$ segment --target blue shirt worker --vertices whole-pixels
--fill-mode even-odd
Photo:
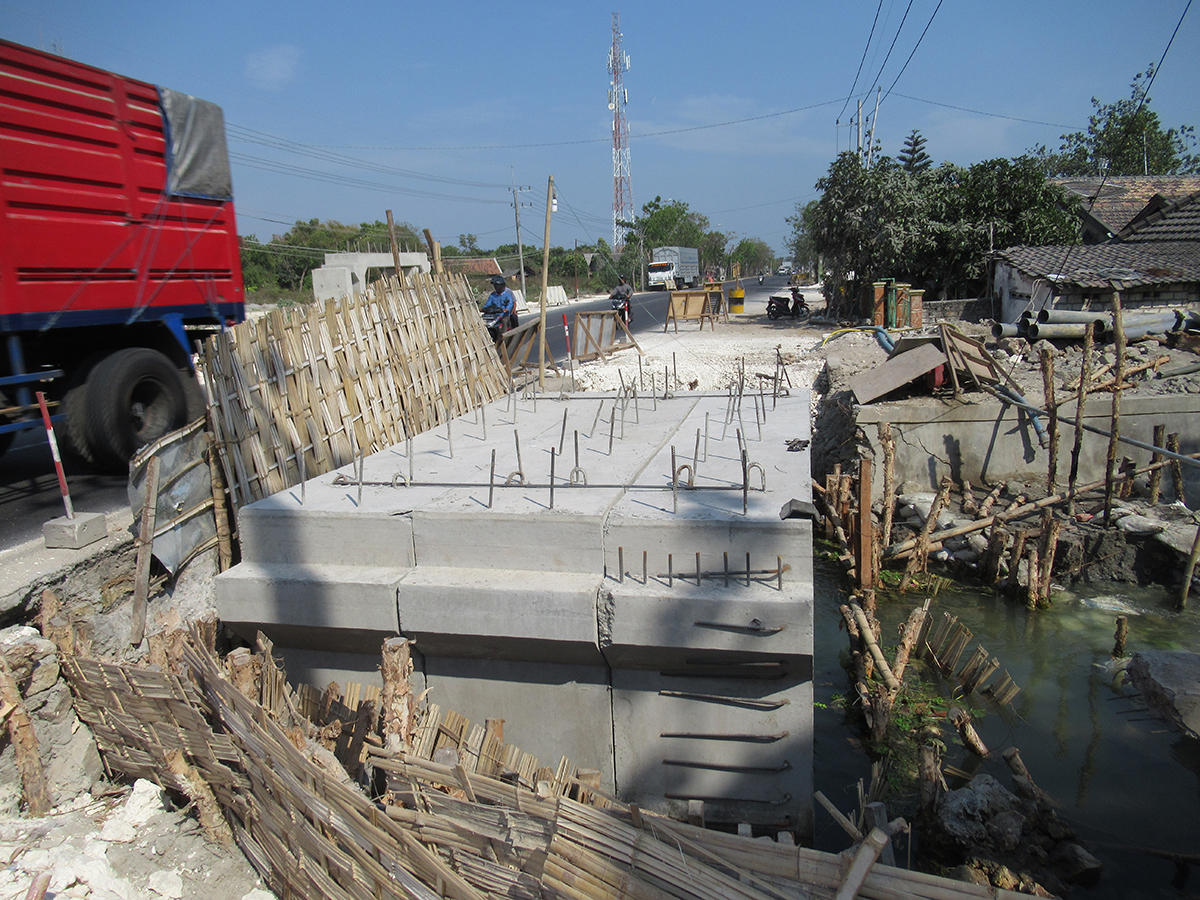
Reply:
[[[487,296],[483,309],[483,313],[501,311],[507,321],[507,327],[503,330],[509,330],[518,326],[516,311],[516,301],[513,292],[507,289],[505,279],[499,275],[495,275],[490,279],[493,286],[493,292]]]

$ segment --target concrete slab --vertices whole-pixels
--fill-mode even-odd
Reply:
[[[507,397],[423,435],[352,465],[241,510],[245,562],[217,578],[220,614],[244,633],[262,627],[286,658],[325,680],[342,676],[375,684],[381,638],[387,628],[415,639],[416,661],[432,701],[474,719],[505,718],[507,738],[552,765],[564,753],[649,809],[673,810],[688,798],[709,798],[709,819],[811,829],[812,522],[780,519],[781,507],[812,501],[808,453],[788,449],[810,438],[808,392],[787,397],[684,394],[670,399],[592,394],[555,399]],[[709,767],[675,764],[663,775],[661,758],[687,759],[693,749]],[[721,738],[661,737],[665,721],[679,734],[727,734]],[[771,740],[728,738],[728,734],[788,734]],[[344,653],[361,653],[368,662],[357,666]],[[746,554],[750,553],[751,585],[745,586]],[[701,583],[695,584],[696,553],[700,553]],[[788,742],[784,766],[776,744]],[[709,697],[684,700],[679,691]]]

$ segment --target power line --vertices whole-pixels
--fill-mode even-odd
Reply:
[[[902,30],[906,22],[913,0],[909,0],[900,24],[897,29],[884,60],[872,84],[872,89],[878,86],[880,77],[888,62]]]
[[[1078,129],[1082,126],[1069,125],[1048,122],[982,111],[917,97],[889,90],[889,92],[894,92],[899,97],[914,101],[984,116],[1057,128],[1070,129]]]
[[[879,0],[879,2],[871,28],[856,74],[853,81],[852,86],[841,111],[837,117],[839,121],[853,95],[869,49],[872,41],[874,32],[883,3],[883,0]]]
[[[889,95],[901,76],[902,76],[912,58],[922,42],[925,35],[928,31],[944,0],[939,0],[936,7],[908,58],[892,83],[885,97]]]

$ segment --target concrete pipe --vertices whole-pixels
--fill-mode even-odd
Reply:
[[[1106,315],[1093,311],[1064,310],[1060,309],[1044,308],[1037,313],[1037,322],[1043,324],[1080,324],[1097,323],[1096,330],[1107,329],[1109,320]]]
[[[1023,336],[1021,328],[1017,323],[1008,323],[994,322],[992,326],[992,336],[997,339]]]
[[[1031,342],[1044,339],[1057,340],[1080,339],[1084,337],[1086,330],[1086,323],[1078,323],[1050,324],[1033,322],[1029,325],[1028,337]]]

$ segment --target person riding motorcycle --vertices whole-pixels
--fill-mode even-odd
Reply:
[[[764,276],[761,272],[758,277],[758,283],[761,287],[764,281]]]
[[[482,311],[485,316],[498,313],[501,317],[498,330],[501,334],[518,326],[515,295],[506,286],[506,281],[503,276],[495,275],[490,279],[493,290],[486,299]]]
[[[612,302],[612,307],[618,314],[627,327],[632,323],[632,313],[631,300],[633,293],[632,287],[621,274],[618,284],[610,294],[609,298]]]

